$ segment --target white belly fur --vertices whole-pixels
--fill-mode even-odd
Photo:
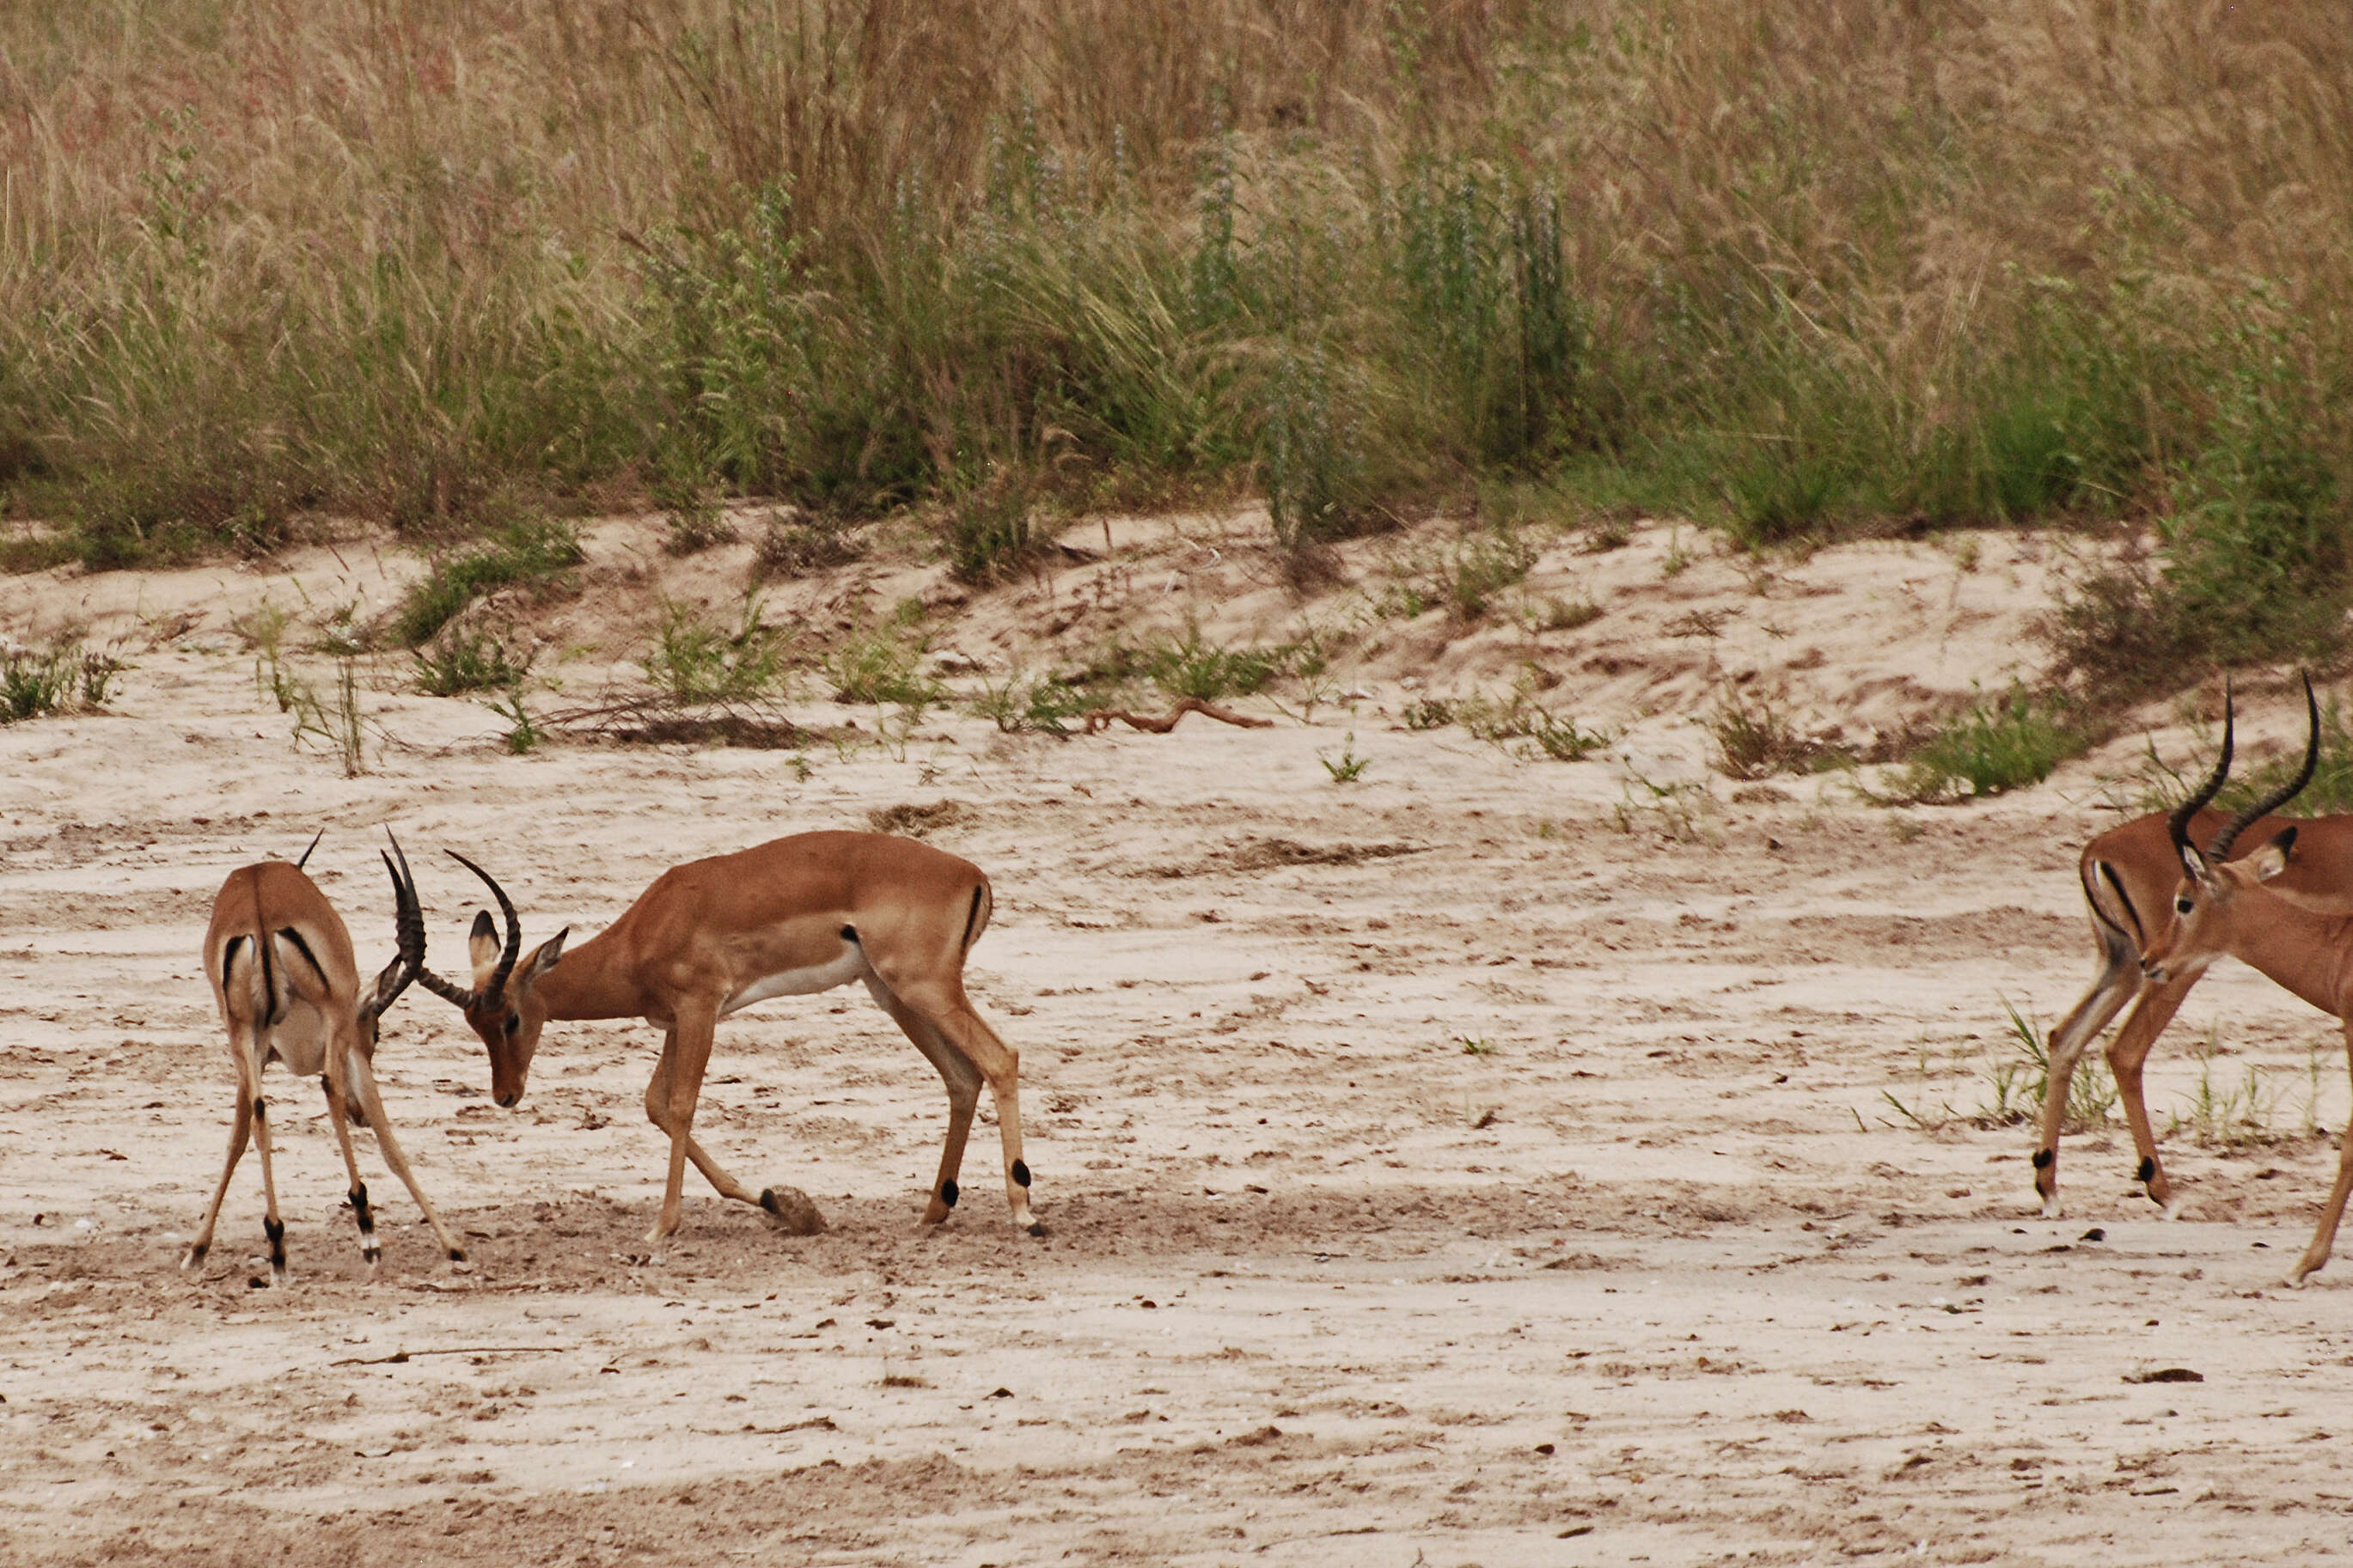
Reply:
[[[269,1032],[268,1042],[271,1054],[295,1076],[316,1077],[323,1072],[327,1034],[323,1015],[310,1004],[294,998],[279,1023]]]
[[[718,1015],[723,1017],[764,1000],[781,995],[808,994],[828,990],[864,976],[868,970],[862,952],[854,945],[845,943],[843,954],[830,963],[779,972],[756,980],[726,1000]]]

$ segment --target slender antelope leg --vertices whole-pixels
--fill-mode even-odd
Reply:
[[[706,1004],[680,1007],[678,1020],[666,1034],[664,1048],[646,1100],[649,1118],[672,1140],[663,1205],[648,1239],[656,1242],[675,1234],[681,1223],[684,1164],[689,1159],[722,1196],[759,1207],[771,1208],[724,1170],[692,1139],[690,1131],[713,1041],[714,1014]]]
[[[366,1188],[358,1168],[347,1116],[347,1097],[332,1068],[336,1053],[329,1051],[330,1068],[321,1078],[330,1120],[350,1180],[348,1197],[354,1212],[364,1261],[372,1271],[379,1268],[381,1259],[380,1245],[375,1232]]]
[[[878,977],[870,975],[866,982],[870,993],[942,1076],[949,1098],[950,1118],[938,1171],[922,1223],[934,1226],[945,1220],[958,1199],[956,1181],[976,1105],[982,1076],[972,1061],[952,1047],[936,1028],[898,999]]]
[[[2102,969],[2091,986],[2052,1032],[2048,1047],[2046,1083],[2040,1120],[2039,1140],[2033,1158],[2035,1187],[2042,1201],[2043,1217],[2058,1218],[2057,1157],[2073,1075],[2084,1047],[2103,1031],[2128,1000],[2146,988],[2137,973],[2137,952],[2117,930],[2095,921],[2102,944]]]
[[[2158,1204],[2166,1219],[2175,1218],[2176,1208],[2168,1181],[2162,1169],[2144,1097],[2143,1072],[2146,1058],[2159,1035],[2170,1022],[2200,976],[2195,973],[2143,988],[2132,1011],[2105,1049],[2140,1161],[2135,1172],[2151,1200]]]
[[[269,1242],[273,1288],[283,1288],[287,1276],[283,1223],[280,1214],[272,1168],[272,1148],[268,1122],[266,1102],[260,1089],[261,1064],[251,1058],[257,1052],[248,1052],[252,1103],[253,1143],[261,1166],[266,1204],[264,1230]]]
[[[2340,1161],[2338,1173],[2310,1244],[2286,1279],[2286,1285],[2298,1287],[2330,1258],[2334,1239],[2349,1195],[2353,1194],[2353,1124],[2349,1124],[2340,1142]],[[2345,1029],[2348,1063],[2348,1074],[2353,1074],[2353,1021],[2348,1021]]]
[[[1043,1236],[1045,1227],[1033,1216],[1029,1205],[1030,1173],[1022,1156],[1017,1052],[1004,1043],[971,1005],[956,975],[908,977],[903,984],[893,984],[891,974],[882,977],[900,1000],[931,1026],[976,1068],[990,1089],[996,1106],[1003,1152],[1006,1187],[1014,1226],[1033,1235]]]
[[[254,1086],[247,1081],[244,1052],[240,1049],[233,1051],[239,1074],[233,1123],[224,1169],[198,1232],[185,1252],[181,1266],[184,1270],[201,1267],[210,1248],[219,1214],[233,1174],[250,1139],[252,1128],[252,1107],[257,1098]]]
[[[357,1098],[376,1139],[380,1153],[417,1203],[447,1258],[453,1262],[466,1262],[466,1251],[446,1226],[411,1170],[386,1116],[369,1060],[354,1053],[349,1067]],[[355,1205],[365,1197],[354,1173]]]

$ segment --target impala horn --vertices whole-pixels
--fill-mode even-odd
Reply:
[[[396,956],[379,976],[366,1011],[373,1016],[380,1016],[409,984],[422,975],[426,947],[426,934],[421,908],[405,855],[388,828],[391,854],[379,853],[393,881],[396,893]]]
[[[2302,769],[2290,782],[2239,812],[2216,836],[2208,853],[2209,863],[2219,864],[2227,860],[2237,837],[2249,826],[2286,804],[2306,786],[2316,773],[2320,743],[2320,718],[2308,673],[2302,676],[2307,702],[2309,727],[2307,748]]]
[[[446,850],[449,855],[475,874],[487,887],[497,902],[505,921],[507,935],[501,960],[487,983],[474,994],[480,1005],[495,1007],[502,998],[504,987],[519,958],[522,940],[519,917],[513,904],[494,879],[471,860],[453,850]]]
[[[2192,848],[2187,833],[2191,818],[2213,798],[2226,780],[2233,752],[2234,721],[2233,699],[2230,679],[2226,675],[2225,694],[2225,725],[2219,756],[2212,773],[2201,787],[2174,809],[2168,818],[2169,836],[2179,856],[2184,855]]]

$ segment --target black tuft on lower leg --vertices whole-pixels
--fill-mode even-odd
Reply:
[[[2155,1177],[2157,1167],[2153,1158],[2144,1158],[2137,1168],[2136,1180],[2144,1184],[2150,1182]]]
[[[1011,1170],[1012,1180],[1018,1185],[1027,1189],[1031,1184],[1031,1174],[1024,1161],[1018,1159],[1013,1163]]]
[[[2052,1163],[2055,1157],[2055,1151],[2049,1148],[2036,1150],[2031,1162],[2035,1169],[2040,1170],[2046,1168]]]
[[[209,1251],[209,1243],[195,1243],[189,1247],[183,1267],[193,1268],[203,1263]]]
[[[466,1262],[467,1255],[462,1247],[451,1247],[448,1251],[448,1258],[453,1262]]]
[[[264,1228],[270,1246],[270,1261],[274,1271],[282,1273],[285,1264],[285,1252],[284,1242],[285,1227],[282,1221],[275,1218],[265,1218]]]
[[[759,1207],[771,1214],[781,1214],[773,1188],[764,1188],[759,1198]]]
[[[266,1106],[264,1100],[258,1095],[253,1101],[252,1112],[253,1118],[257,1121],[263,1121],[266,1116]]]
[[[960,1194],[957,1183],[952,1177],[942,1181],[939,1190],[940,1200],[947,1206],[953,1208],[957,1203]]]

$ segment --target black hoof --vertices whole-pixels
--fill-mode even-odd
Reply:
[[[448,1258],[453,1262],[466,1262],[467,1255],[463,1248],[452,1247],[448,1252]]]
[[[1041,1221],[1033,1220],[1026,1228],[1026,1233],[1029,1236],[1035,1237],[1044,1237],[1049,1234],[1047,1228]]]

